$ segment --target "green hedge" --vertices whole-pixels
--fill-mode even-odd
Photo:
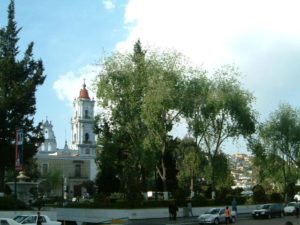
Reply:
[[[26,210],[31,209],[25,203],[11,196],[6,196],[4,197],[0,197],[0,210]]]

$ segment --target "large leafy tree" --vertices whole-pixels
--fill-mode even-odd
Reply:
[[[24,135],[24,160],[25,162],[31,158],[36,152],[38,145],[42,140],[42,136],[40,132],[40,127],[34,125],[34,116],[36,109],[36,100],[35,93],[38,86],[43,84],[45,77],[43,74],[43,65],[41,60],[35,60],[33,57],[33,43],[29,44],[25,52],[23,57],[19,56],[19,49],[17,43],[19,39],[18,34],[20,30],[17,26],[15,19],[15,12],[14,1],[12,0],[11,1],[8,7],[8,21],[6,26],[0,29],[0,156],[0,191],[3,191],[5,171],[14,166],[14,145],[16,128],[23,129]]]
[[[239,72],[232,66],[224,66],[214,72],[210,79],[205,76],[193,77],[188,85],[187,94],[189,97],[185,109],[185,111],[190,131],[196,140],[201,149],[207,153],[211,168],[211,172],[210,181],[212,186],[212,190],[214,191],[217,179],[217,172],[219,165],[216,159],[220,158],[222,153],[221,150],[226,140],[238,138],[242,136],[246,137],[255,131],[255,114],[252,108],[253,97],[252,94],[242,88],[237,78],[239,76]],[[224,170],[224,177],[228,170]]]
[[[145,69],[145,53],[142,48],[139,41],[135,44],[133,54],[125,54],[117,53],[105,59],[103,65],[103,69],[99,76],[97,94],[100,105],[111,113],[108,119],[113,142],[118,146],[116,150],[122,159],[118,168],[122,170],[119,177],[121,188],[124,192],[127,199],[138,197],[133,195],[138,193],[143,189],[145,189],[144,182],[146,174],[148,162],[151,162],[149,154],[143,151],[143,143],[146,132],[145,126],[141,116],[144,92],[147,79]],[[105,168],[100,168],[103,174]],[[106,164],[100,164],[103,166]],[[101,123],[103,124],[103,119]]]
[[[167,192],[168,186],[168,176],[172,173],[167,173],[168,167],[173,169],[171,157],[173,154],[168,149],[172,139],[169,134],[173,127],[180,117],[182,97],[183,77],[189,71],[182,61],[183,57],[176,53],[165,52],[160,53],[143,50],[139,40],[134,46],[134,50],[133,54],[125,54],[117,53],[105,59],[103,65],[103,69],[98,77],[97,96],[102,107],[106,108],[110,112],[110,116],[109,120],[114,134],[121,138],[117,140],[121,143],[122,152],[125,156],[122,169],[123,169],[121,185],[128,190],[128,185],[137,184],[141,185],[140,190],[145,189],[147,185],[145,179],[157,174],[162,182],[163,190]],[[155,174],[153,173],[155,167]]]
[[[251,138],[249,142],[249,148],[255,157],[254,160],[256,167],[260,173],[259,181],[263,184],[271,184],[279,190],[282,191],[286,191],[289,184],[296,182],[298,174],[296,168],[300,166],[299,148],[300,146],[300,113],[297,109],[293,109],[289,104],[282,104],[276,111],[271,114],[269,118],[265,122],[261,124],[256,138]],[[263,171],[268,171],[267,173]]]
[[[162,182],[164,192],[168,191],[167,178],[168,175],[165,157],[169,140],[169,134],[172,130],[175,123],[179,121],[183,108],[183,104],[184,76],[193,72],[187,66],[183,64],[183,58],[180,54],[167,52],[162,53],[164,54],[153,54],[149,55],[148,68],[148,76],[147,87],[145,88],[144,101],[142,111],[142,117],[147,129],[147,135],[145,139],[146,148],[155,153],[158,159],[156,168],[159,176]]]
[[[96,133],[98,134],[98,145],[101,147],[100,151],[97,151],[97,160],[98,166],[100,170],[97,175],[96,182],[98,186],[98,192],[103,194],[108,195],[112,193],[121,191],[120,186],[120,181],[122,174],[121,175],[122,167],[122,160],[124,157],[122,154],[122,149],[119,142],[118,143],[117,135],[114,134],[110,127],[108,122],[98,116],[97,115],[96,119],[98,125],[96,129]]]
[[[186,190],[189,189],[192,193],[196,191],[195,188],[197,181],[201,181],[206,178],[205,169],[208,165],[208,161],[207,161],[205,153],[199,149],[194,139],[186,137],[181,140],[181,141],[177,149],[177,163],[179,171],[178,178],[180,187]]]

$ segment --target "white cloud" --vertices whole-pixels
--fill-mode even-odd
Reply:
[[[290,60],[291,56],[300,59],[300,29],[298,23],[300,16],[298,12],[300,1],[287,0],[267,1],[253,0],[242,1],[238,0],[162,0],[130,0],[126,8],[124,23],[129,29],[129,35],[125,40],[117,44],[119,51],[131,50],[135,41],[140,38],[143,43],[150,46],[175,49],[190,57],[192,61],[207,69],[228,63],[235,63],[245,75],[245,86],[253,91],[259,102],[267,101],[261,105],[269,106],[268,98],[272,96],[271,91],[279,87],[282,89],[277,91],[276,95],[281,94],[280,99],[290,101],[289,97],[284,94],[286,85],[296,85],[290,81],[299,79],[295,68],[295,60]],[[265,92],[261,91],[262,87],[270,92],[268,97]],[[278,103],[274,101],[274,105]]]
[[[102,2],[105,8],[110,11],[114,9],[115,7],[115,5],[112,0],[103,0]]]
[[[132,48],[134,42],[139,38],[144,42],[160,47],[170,47],[178,50],[191,57],[196,62],[209,67],[225,63],[234,61],[235,57],[232,53],[230,48],[233,40],[245,33],[268,33],[281,35],[298,40],[300,36],[300,30],[297,29],[300,16],[298,12],[300,2],[294,1],[265,1],[253,0],[249,1],[231,0],[224,1],[220,0],[149,0],[130,0],[126,8],[125,17],[125,25],[129,27],[130,33],[127,39],[116,46],[121,50],[127,50]]]
[[[261,115],[262,120],[278,107],[278,103],[287,102],[300,109],[299,75],[300,45],[300,29],[299,25],[300,17],[300,1],[294,0],[225,0],[129,0],[125,10],[124,25],[128,30],[129,34],[126,39],[118,43],[116,48],[121,51],[131,51],[135,41],[139,38],[144,46],[152,46],[156,48],[173,48],[191,58],[192,62],[202,66],[206,69],[210,70],[215,67],[228,63],[237,65],[245,76],[243,80],[244,86],[253,93],[257,100],[254,107]]]
[[[90,98],[94,98],[95,94],[92,88],[92,84],[96,76],[100,71],[100,66],[92,65],[88,65],[76,71],[70,71],[64,74],[63,74],[54,82],[53,87],[56,92],[57,95],[60,100],[65,101],[71,106],[74,99],[75,98],[79,96],[79,92],[82,87],[84,80],[86,84],[86,88],[88,89]]]

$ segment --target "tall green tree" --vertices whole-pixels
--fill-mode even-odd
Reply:
[[[97,94],[99,102],[102,106],[110,112],[110,117],[109,119],[112,132],[114,136],[112,139],[118,146],[120,154],[123,158],[121,164],[122,171],[120,176],[121,188],[124,191],[127,198],[131,198],[134,193],[138,193],[145,188],[144,182],[146,174],[148,162],[151,157],[143,149],[143,143],[146,130],[141,114],[144,92],[147,80],[145,69],[145,53],[139,41],[135,44],[133,54],[125,54],[117,53],[105,59],[103,65],[103,69],[99,76]]]
[[[216,184],[217,176],[216,171],[218,167],[218,163],[215,163],[215,159],[220,156],[222,147],[226,140],[238,138],[242,136],[246,137],[255,131],[255,114],[252,108],[253,97],[252,94],[242,88],[238,80],[239,73],[233,66],[224,66],[214,72],[211,79],[204,76],[196,77],[192,78],[188,87],[188,94],[190,97],[188,101],[189,107],[185,108],[186,116],[190,131],[193,135],[201,149],[207,153],[211,168],[211,178],[210,180],[212,187],[213,192]]]
[[[43,65],[41,60],[35,60],[33,57],[33,43],[29,44],[25,52],[23,57],[19,57],[19,49],[17,44],[19,39],[18,35],[20,31],[15,20],[15,10],[14,1],[11,0],[8,9],[8,21],[6,26],[0,29],[0,156],[0,192],[3,191],[5,171],[14,166],[14,145],[16,128],[23,129],[24,135],[24,161],[29,160],[36,152],[39,144],[43,139],[41,133],[40,126],[35,126],[33,117],[36,110],[36,99],[35,94],[38,86],[43,84],[45,77],[43,73]]]
[[[162,181],[164,192],[168,191],[167,182],[167,168],[164,156],[166,152],[169,139],[169,134],[172,130],[175,123],[179,121],[183,107],[182,104],[183,99],[182,97],[184,85],[183,80],[184,76],[190,72],[188,67],[183,64],[183,59],[180,54],[169,52],[165,52],[162,54],[155,54],[149,55],[148,61],[148,74],[147,87],[145,88],[144,99],[142,110],[142,117],[147,129],[147,135],[145,139],[146,148],[155,153],[159,160],[156,168],[159,176]]]
[[[183,79],[186,74],[193,72],[184,64],[183,57],[179,54],[171,52],[164,52],[160,53],[153,51],[144,51],[139,40],[134,46],[133,53],[126,54],[116,53],[104,60],[102,72],[99,74],[97,84],[97,96],[101,105],[110,112],[110,120],[115,134],[124,139],[123,143],[119,138],[126,156],[123,162],[123,173],[125,180],[123,186],[127,183],[131,185],[136,183],[141,185],[141,189],[145,190],[147,185],[145,181],[147,177],[157,174],[162,181],[164,192],[168,189],[168,177],[166,161],[172,154],[167,149],[171,139],[170,134],[174,124],[180,119],[180,114],[183,108],[181,104],[183,100],[182,90],[183,86]],[[153,165],[155,165],[156,173],[153,174]],[[130,181],[125,179],[136,179],[136,182]]]
[[[260,168],[264,167],[263,169],[268,172],[261,181],[264,183],[271,183],[281,191],[286,192],[288,184],[295,183],[299,174],[296,168],[299,168],[300,164],[299,150],[300,144],[300,111],[292,108],[289,104],[281,104],[277,110],[273,112],[265,122],[261,124],[257,137],[249,142],[250,143],[249,148],[253,153],[257,162],[265,162],[261,165],[256,166]]]
[[[197,181],[200,181],[206,178],[205,169],[208,165],[208,162],[206,158],[206,154],[200,150],[197,144],[193,138],[184,137],[181,141],[177,149],[177,163],[179,172],[178,174],[179,186],[183,189],[187,190],[189,189],[191,193],[196,192],[195,188]]]
[[[124,157],[122,154],[122,150],[119,142],[118,141],[117,137],[110,128],[109,123],[105,119],[101,119],[98,115],[96,118],[97,124],[96,132],[98,135],[98,146],[100,146],[100,151],[97,151],[97,160],[99,171],[97,175],[96,182],[98,186],[98,192],[108,196],[112,193],[121,191],[120,184],[120,180],[122,175],[121,170],[122,172],[122,161]]]

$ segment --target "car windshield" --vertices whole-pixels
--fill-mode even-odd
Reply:
[[[209,210],[205,213],[208,214],[218,214],[220,210],[221,209],[213,208]]]
[[[291,202],[286,205],[288,206],[296,206],[296,203],[295,202]]]
[[[257,206],[257,209],[269,209],[271,205],[267,204],[263,205],[261,205]]]
[[[24,219],[28,217],[29,216],[17,216],[14,218],[12,219],[16,221],[19,223],[21,223]]]

